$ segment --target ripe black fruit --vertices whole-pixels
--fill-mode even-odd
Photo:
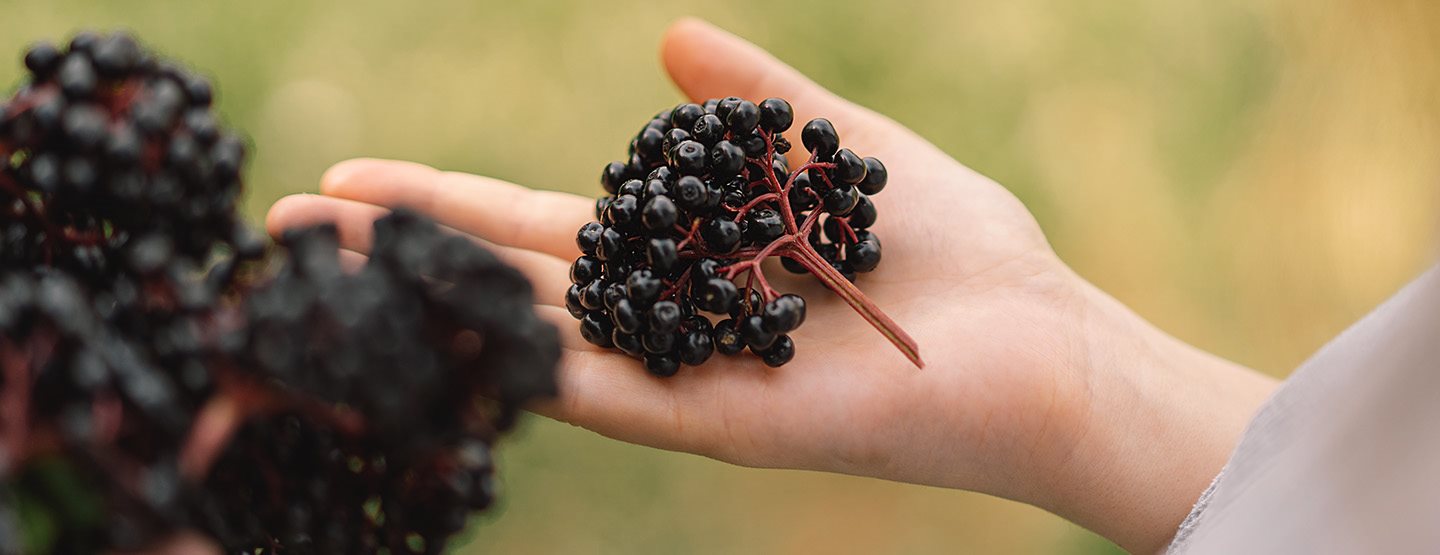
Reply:
[[[839,139],[838,134],[829,120],[822,118],[816,118],[807,123],[802,130],[802,142],[805,148],[824,160],[831,158],[839,148]]]
[[[644,357],[647,369],[658,375],[672,375],[680,364],[703,364],[714,351],[733,356],[748,348],[768,365],[780,365],[794,358],[793,332],[805,321],[805,301],[800,297],[775,291],[763,274],[761,257],[780,256],[787,271],[817,274],[918,364],[914,342],[849,283],[860,272],[873,270],[879,262],[879,241],[869,228],[878,219],[874,204],[865,192],[882,189],[888,176],[879,161],[840,147],[838,134],[829,121],[819,117],[803,126],[800,142],[810,152],[803,171],[792,174],[788,143],[780,134],[794,125],[794,110],[784,99],[766,99],[757,104],[736,96],[694,104],[684,103],[651,118],[631,140],[631,160],[607,165],[601,180],[609,194],[596,202],[598,221],[582,229],[576,240],[585,256],[572,267],[573,280],[590,282],[566,292],[567,309],[582,320],[598,310],[612,326],[608,341],[627,354]],[[705,313],[729,317],[713,327]],[[604,308],[591,309],[598,294]]]

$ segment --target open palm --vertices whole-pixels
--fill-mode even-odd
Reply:
[[[1045,440],[1045,428],[1067,404],[1072,383],[1085,378],[1064,373],[1070,350],[1076,280],[1053,255],[1032,217],[1007,190],[962,166],[895,122],[832,95],[754,46],[698,21],[681,21],[667,34],[663,58],[675,82],[693,100],[735,95],[756,100],[775,95],[792,101],[799,121],[824,116],[834,122],[846,147],[882,159],[891,170],[890,188],[874,198],[881,217],[872,229],[886,242],[885,260],[876,271],[862,276],[857,284],[877,305],[914,336],[929,367],[918,370],[838,298],[811,277],[769,271],[778,290],[800,293],[809,303],[807,323],[794,333],[798,353],[790,365],[770,370],[753,357],[713,357],[710,362],[667,379],[651,377],[634,360],[618,352],[596,348],[581,339],[563,306],[569,262],[578,256],[574,232],[593,217],[592,198],[529,189],[483,177],[443,172],[408,162],[353,160],[335,166],[322,181],[323,196],[301,195],[281,200],[269,214],[271,232],[321,222],[337,222],[347,249],[367,251],[371,222],[390,208],[405,206],[425,212],[444,224],[485,241],[534,280],[542,311],[566,332],[561,398],[540,412],[621,440],[701,454],[744,465],[818,469],[964,487],[979,485],[966,476],[1004,472],[1013,459],[996,455],[1018,444],[1028,448]]]

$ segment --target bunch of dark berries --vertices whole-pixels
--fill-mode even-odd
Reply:
[[[492,254],[413,213],[397,212],[377,221],[372,256],[358,268],[342,266],[335,228],[324,226],[298,231],[271,247],[236,214],[246,145],[216,122],[208,81],[148,52],[129,35],[80,33],[66,47],[38,44],[23,57],[29,77],[0,108],[0,555],[140,550],[182,529],[206,533],[229,553],[439,553],[472,512],[489,506],[495,494],[491,448],[528,400],[554,395],[559,335],[533,312],[531,284]]]
[[[732,356],[748,348],[772,368],[792,360],[796,348],[790,334],[805,321],[806,303],[799,295],[776,292],[764,275],[760,263],[768,257],[780,257],[786,270],[815,275],[895,344],[916,366],[921,364],[916,343],[853,285],[857,275],[875,270],[882,256],[879,238],[869,230],[878,214],[870,197],[886,187],[888,174],[881,161],[840,147],[838,133],[828,119],[812,119],[799,134],[809,158],[793,171],[785,156],[792,144],[781,134],[791,127],[794,117],[790,103],[777,97],[757,103],[732,97],[680,105],[656,114],[630,142],[628,160],[606,164],[600,180],[607,194],[596,202],[596,219],[578,230],[577,243],[583,255],[573,263],[566,304],[587,341],[643,359],[648,372],[661,376],[675,375],[681,365],[702,365],[715,351]],[[715,323],[705,312],[723,318]]]

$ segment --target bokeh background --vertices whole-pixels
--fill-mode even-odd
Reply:
[[[933,0],[880,2],[743,0],[650,2],[262,0],[234,1],[0,0],[0,52],[16,53],[15,63],[0,64],[0,84],[18,80],[18,52],[32,40],[66,38],[75,28],[132,28],[153,46],[202,68],[220,82],[220,109],[255,142],[247,210],[258,221],[270,203],[286,193],[312,191],[327,165],[353,155],[396,157],[504,178],[535,187],[595,194],[600,165],[623,154],[626,139],[649,114],[679,98],[658,66],[656,45],[666,23],[683,14],[702,15],[758,43],[834,90],[909,125],[960,160],[1006,185],[1032,208],[1063,258],[1081,273],[1178,337],[1281,377],[1324,342],[1433,261],[1440,186],[1440,4],[1429,0]],[[479,518],[458,553],[874,552],[897,553],[1110,553],[1110,544],[1040,510],[974,494],[821,474],[742,469],[699,458],[624,445],[536,417],[512,440],[502,459],[506,497],[501,508]]]

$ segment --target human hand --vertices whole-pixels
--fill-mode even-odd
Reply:
[[[881,217],[872,229],[886,242],[885,261],[857,282],[863,292],[917,340],[928,367],[918,371],[844,303],[810,277],[771,272],[776,289],[802,294],[809,305],[806,325],[794,332],[798,355],[785,367],[771,370],[752,357],[720,357],[667,379],[650,377],[633,358],[584,343],[563,305],[569,262],[578,256],[574,231],[594,217],[591,198],[533,190],[483,177],[443,172],[408,162],[354,160],[336,165],[322,178],[322,196],[289,196],[270,210],[269,230],[335,221],[347,248],[363,253],[368,247],[371,222],[391,208],[408,206],[487,243],[533,279],[545,314],[564,330],[567,347],[561,370],[561,398],[538,411],[623,441],[700,454],[746,466],[813,469],[981,491],[1039,505],[1094,529],[1135,551],[1159,548],[1228,454],[1241,429],[1270,388],[1268,379],[1201,353],[1161,333],[1071,272],[1053,253],[1033,217],[1009,191],[957,162],[897,123],[824,90],[754,46],[697,20],[682,20],[667,32],[662,53],[669,74],[688,97],[786,97],[796,109],[796,122],[824,116],[834,123],[845,146],[885,161],[891,185],[875,199]]]

